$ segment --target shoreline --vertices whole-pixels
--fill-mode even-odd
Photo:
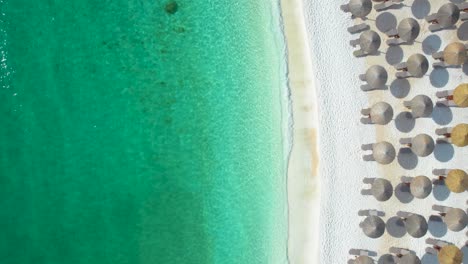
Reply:
[[[316,89],[310,51],[304,17],[302,0],[281,0],[280,3],[286,49],[288,73],[288,85],[290,92],[290,106],[292,110],[292,121],[290,125],[292,140],[291,150],[288,162],[287,179],[288,207],[288,259],[290,263],[317,263],[319,259],[318,254],[319,230],[320,194],[318,141],[318,115]]]

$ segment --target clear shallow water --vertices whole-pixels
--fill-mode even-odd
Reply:
[[[76,1],[54,0],[48,1],[0,0],[1,13],[0,32],[2,57],[0,99],[0,218],[0,263],[284,263],[286,256],[286,166],[283,139],[282,97],[285,84],[284,49],[279,31],[278,8],[272,1],[208,1],[180,0],[178,12],[171,16],[164,11],[165,1],[127,0],[100,1],[82,0]]]

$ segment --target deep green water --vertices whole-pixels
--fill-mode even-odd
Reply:
[[[0,104],[0,264],[145,263],[285,263],[287,231],[285,154],[282,134],[285,80],[284,51],[279,27],[278,8],[274,0],[178,0],[179,10],[171,16],[164,11],[165,0],[0,0],[1,17],[0,28],[1,73]]]

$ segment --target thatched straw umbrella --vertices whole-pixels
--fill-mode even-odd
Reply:
[[[362,33],[359,39],[359,44],[362,50],[366,53],[373,53],[377,51],[380,46],[381,42],[380,36],[374,31],[370,30],[363,33]]]
[[[415,19],[411,18],[406,18],[401,21],[400,22],[397,29],[399,38],[407,42],[411,42],[415,40],[418,36],[420,31],[420,27],[419,24]]]
[[[464,64],[467,58],[467,54],[465,45],[459,42],[453,42],[446,46],[446,47],[443,52],[443,58],[444,62],[450,65],[460,65]]]
[[[410,191],[413,196],[417,198],[422,199],[426,198],[431,193],[432,189],[432,182],[428,177],[424,176],[419,176],[412,178],[412,179],[410,183]]]
[[[448,90],[436,92],[436,96],[439,98],[444,98],[449,101],[453,99],[453,102],[456,106],[464,108],[468,107],[468,83],[464,83],[459,85],[453,90]]]
[[[409,57],[407,61],[399,64],[395,66],[396,70],[400,71],[404,71],[402,72],[397,72],[396,75],[397,78],[401,78],[414,77],[420,78],[424,76],[424,74],[428,71],[429,67],[429,63],[427,59],[424,55],[420,54],[414,54]]]
[[[389,30],[386,34],[390,37],[387,41],[387,45],[399,45],[405,43],[410,43],[414,41],[418,36],[420,31],[420,27],[418,22],[415,19],[411,18],[408,18],[401,20],[396,29]]]
[[[403,102],[404,106],[410,109],[411,109],[412,115],[415,118],[423,117],[427,117],[431,115],[433,110],[433,104],[432,99],[425,95],[417,95],[410,101],[405,101]]]
[[[458,20],[460,15],[460,11],[458,7],[454,4],[452,3],[449,3],[442,5],[439,9],[437,13],[437,24],[438,24],[445,28],[453,26]]]
[[[420,31],[420,27],[418,22],[415,19],[411,18],[406,18],[402,20],[401,20],[397,28],[390,31],[386,34],[390,37],[394,37],[394,39],[391,39],[387,40],[387,44],[390,45],[396,45],[401,44],[407,42],[411,42],[415,40],[418,36]]]
[[[451,130],[450,139],[451,137],[451,142],[455,145],[459,147],[463,147],[468,145],[468,124],[458,124]]]
[[[392,120],[393,116],[393,109],[390,104],[389,104],[385,102],[378,102],[369,108],[363,109],[361,110],[361,114],[368,116],[361,119],[361,122],[367,124],[369,123],[383,125],[387,124]]]
[[[358,39],[350,41],[350,43],[353,47],[358,46],[360,46],[360,49],[354,52],[354,55],[358,57],[367,55],[372,54],[377,52],[381,44],[381,39],[379,35],[375,31],[369,30],[364,32],[363,32]]]
[[[457,208],[451,208],[449,209],[448,209],[443,218],[443,219],[447,226],[447,228],[453,231],[457,232],[462,230],[467,226],[468,222],[468,217],[465,211],[461,209]]]
[[[389,143],[384,141],[385,142],[381,142],[374,144],[373,149],[373,156],[375,160],[379,163],[383,164],[387,164],[391,163],[394,159],[396,155],[395,149],[394,149],[393,145]]]
[[[407,63],[407,67],[408,71],[412,76],[417,77],[422,77],[428,70],[429,66],[427,58],[424,55],[420,54],[413,54],[408,58]]]
[[[431,154],[433,151],[435,147],[434,141],[429,135],[425,134],[418,134],[418,135],[412,138],[401,138],[400,141],[401,144],[406,144],[413,152],[415,154],[420,157],[425,157]]]
[[[461,84],[456,87],[453,93],[453,100],[456,105],[460,107],[468,107],[468,84],[466,83],[462,84]]]
[[[417,155],[421,157],[425,157],[429,155],[433,152],[435,146],[432,137],[426,134],[420,134],[411,139],[411,150]]]
[[[363,222],[361,222],[360,226],[365,234],[367,236],[371,238],[377,238],[381,236],[382,236],[385,231],[385,224],[383,220],[380,217],[376,216],[369,216],[365,218]]]
[[[440,264],[461,264],[463,259],[463,254],[461,250],[457,247],[453,245],[448,245],[441,248],[438,254],[438,259]]]
[[[344,12],[349,12],[355,17],[363,18],[365,17],[371,12],[372,8],[372,4],[371,0],[350,0],[348,4],[342,5],[341,8]]]
[[[386,201],[390,199],[392,197],[393,193],[393,187],[389,180],[378,178],[373,181],[372,185],[371,190],[372,195],[379,201]]]
[[[455,170],[450,170],[447,176],[444,180],[445,184],[450,191],[456,193],[461,193],[467,190],[468,190],[468,175],[465,171],[458,169],[453,169]]]
[[[370,154],[363,155],[363,160],[368,161],[376,161],[381,164],[385,165],[391,163],[395,158],[396,154],[395,149],[392,144],[385,141],[380,142],[368,144],[363,144],[361,147],[362,150],[370,150],[373,152]]]
[[[447,141],[459,147],[464,147],[468,145],[468,124],[462,124],[464,123],[460,124],[459,124],[454,127],[450,127],[440,128],[436,129],[435,134],[440,135],[445,137],[440,140]]]
[[[366,91],[367,90],[378,89],[384,86],[388,80],[388,76],[387,72],[384,67],[383,67],[379,65],[374,65],[370,67],[369,67],[365,74],[361,74],[359,77],[362,81],[366,81],[369,85],[361,86],[362,90]]]
[[[409,235],[413,236],[411,237],[419,238],[423,236],[427,233],[428,227],[427,221],[426,220],[423,216],[416,214],[412,214],[405,219],[404,218],[405,224],[405,226]]]

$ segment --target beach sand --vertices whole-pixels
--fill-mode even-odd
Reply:
[[[282,0],[281,3],[285,37],[287,45],[288,75],[288,83],[291,93],[290,98],[292,110],[292,122],[291,127],[292,137],[292,147],[288,167],[288,201],[289,211],[288,256],[290,263],[317,263],[318,259],[317,253],[318,233],[319,201],[320,196],[319,189],[319,177],[318,134],[317,109],[314,76],[305,24],[302,4],[301,0]]]
[[[391,181],[394,186],[398,184],[401,176],[412,176],[425,175],[431,178],[433,168],[459,168],[466,169],[467,148],[459,148],[448,145],[437,145],[433,155],[420,159],[410,155],[399,155],[392,164],[386,166],[362,160],[361,144],[385,140],[391,142],[399,152],[398,138],[402,137],[410,137],[424,132],[436,138],[434,131],[437,127],[450,126],[468,122],[468,116],[465,109],[455,108],[435,108],[431,118],[418,119],[412,124],[398,118],[385,126],[366,125],[360,124],[360,110],[379,101],[385,101],[391,104],[394,110],[394,119],[404,110],[403,101],[408,100],[419,94],[429,95],[434,101],[436,91],[456,88],[459,83],[468,82],[467,68],[434,69],[431,65],[425,77],[418,79],[409,79],[406,87],[403,82],[395,81],[392,59],[401,57],[400,62],[417,52],[424,54],[432,65],[433,60],[430,54],[443,48],[452,41],[465,40],[466,34],[460,31],[467,29],[468,22],[457,22],[457,29],[434,33],[428,32],[428,24],[423,20],[424,16],[437,11],[439,7],[448,1],[418,1],[406,0],[403,8],[377,13],[373,10],[366,22],[382,37],[381,55],[364,58],[355,58],[352,54],[354,49],[349,44],[350,40],[358,38],[360,34],[352,35],[347,32],[347,28],[356,22],[340,10],[340,5],[348,1],[342,0],[328,2],[304,0],[307,32],[310,45],[310,59],[314,64],[314,74],[316,86],[319,120],[320,167],[319,172],[321,185],[320,226],[320,260],[312,263],[347,263],[349,248],[360,248],[376,251],[379,256],[387,252],[389,247],[394,246],[412,249],[425,263],[434,263],[434,256],[425,254],[425,239],[431,237],[451,242],[461,247],[466,241],[465,232],[454,232],[444,229],[444,225],[430,223],[428,233],[423,238],[417,239],[406,235],[401,238],[395,238],[386,233],[380,239],[371,239],[365,236],[358,225],[364,219],[356,215],[359,209],[377,209],[385,212],[384,222],[399,210],[418,213],[427,218],[435,212],[430,208],[434,203],[453,207],[466,208],[466,194],[450,194],[442,187],[435,188],[430,196],[423,200],[415,199],[408,203],[399,201],[394,195],[388,202],[378,202],[372,197],[360,195],[360,190],[367,186],[362,183],[363,177],[382,177]],[[382,23],[383,15],[396,20],[385,24],[396,23],[407,17],[415,17],[421,26],[421,32],[414,45],[406,45],[390,49],[384,43],[387,38],[376,26],[376,20],[383,29]],[[384,66],[389,74],[388,89],[365,93],[360,90],[358,75],[375,63]],[[468,247],[463,247],[466,263],[468,260]],[[294,221],[291,229],[294,231]],[[386,55],[393,52],[393,56]],[[314,120],[315,116],[308,118]]]

